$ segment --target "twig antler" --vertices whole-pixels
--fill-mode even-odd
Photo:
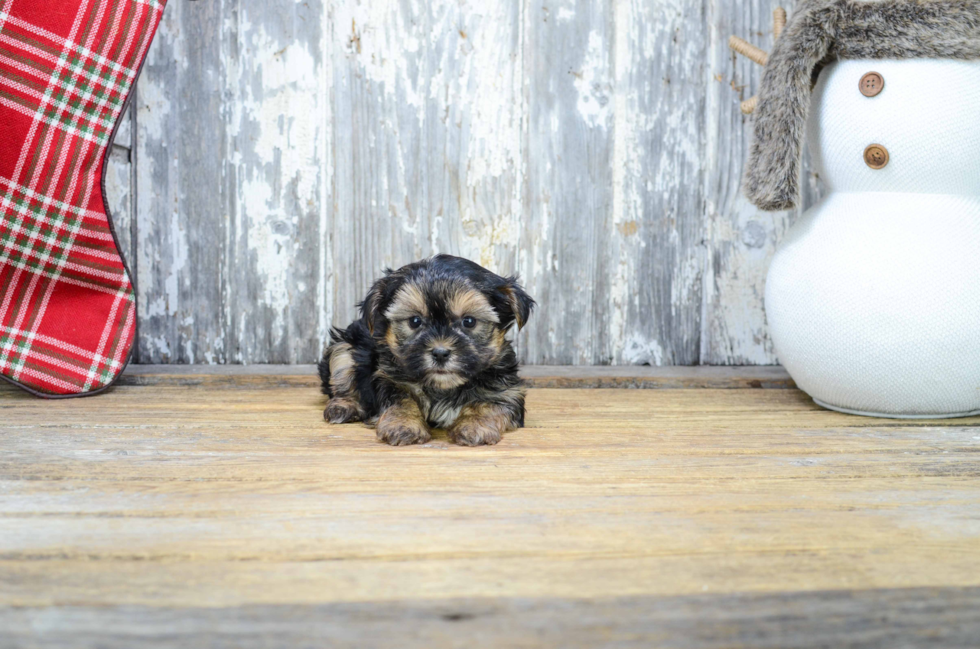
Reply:
[[[765,51],[736,36],[732,35],[729,40],[729,48],[762,66],[766,65],[768,56]],[[777,7],[773,12],[773,27],[774,41],[780,36],[786,23],[787,17],[786,11],[781,7]],[[758,96],[753,96],[746,100],[741,102],[740,107],[743,114],[751,114],[755,109],[758,102]]]

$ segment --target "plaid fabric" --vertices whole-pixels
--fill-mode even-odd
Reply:
[[[42,395],[78,395],[93,392],[111,383],[125,366],[133,343],[135,327],[135,295],[112,233],[101,189],[104,156],[163,10],[164,0],[0,0],[0,375]]]

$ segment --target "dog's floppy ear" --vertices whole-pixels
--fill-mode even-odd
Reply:
[[[522,329],[529,319],[536,303],[524,290],[519,284],[519,278],[515,276],[504,278],[504,283],[497,287],[497,291],[503,298],[506,313],[502,313],[502,324],[506,327],[513,321],[517,323],[518,330]]]
[[[384,333],[386,320],[384,314],[391,300],[398,288],[404,282],[404,277],[389,268],[384,270],[384,276],[376,281],[372,286],[364,300],[358,305],[361,311],[362,318],[372,335],[377,331]]]

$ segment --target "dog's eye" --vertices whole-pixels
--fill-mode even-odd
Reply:
[[[418,329],[422,324],[422,318],[418,316],[413,316],[407,321],[411,329]]]
[[[465,328],[470,329],[475,327],[477,322],[475,318],[471,316],[467,316],[462,319],[462,323]]]

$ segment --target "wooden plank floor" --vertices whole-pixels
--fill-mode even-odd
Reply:
[[[97,398],[50,402],[0,385],[0,647],[38,646],[625,647],[976,647],[980,629],[980,419],[908,422],[854,417],[820,409],[773,370],[687,370],[687,378],[646,370],[646,386],[712,385],[707,388],[643,389],[532,389],[527,426],[491,448],[455,448],[441,435],[422,447],[392,448],[376,443],[372,431],[359,425],[327,426],[321,417],[324,401],[308,374],[283,371],[168,373],[136,368],[121,386]]]

